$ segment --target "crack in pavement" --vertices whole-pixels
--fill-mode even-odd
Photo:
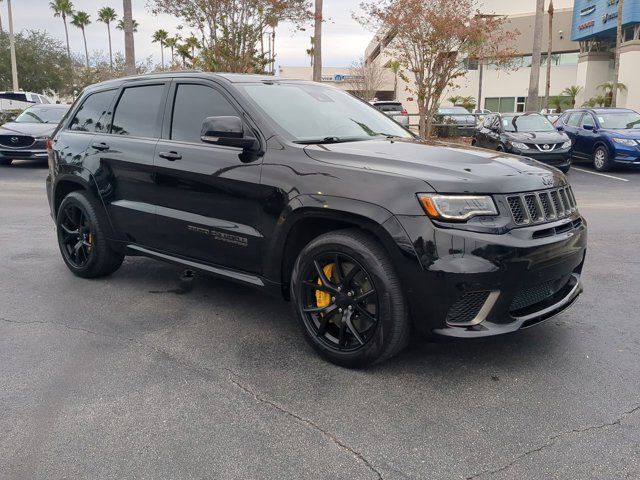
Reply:
[[[246,386],[235,380],[230,376],[233,375],[239,378],[236,373],[228,369],[230,375],[229,380],[239,388],[249,395],[253,396],[257,402],[266,404],[282,413],[291,417],[300,422],[307,424],[318,431],[332,442],[352,455],[359,460],[375,474],[378,479],[383,479],[381,472],[368,460],[362,454],[343,442],[330,432],[324,429],[311,420],[292,412],[270,400],[262,397]]]
[[[623,413],[613,421],[597,425],[592,425],[573,429],[556,434],[551,436],[546,443],[525,452],[519,455],[510,462],[496,469],[483,471],[473,475],[466,477],[466,480],[471,480],[479,478],[486,475],[492,475],[508,469],[515,464],[524,458],[554,445],[558,439],[565,436],[582,433],[589,431],[608,427],[618,425],[621,423],[622,419],[635,413],[640,410],[640,404]]]
[[[233,378],[241,379],[240,375],[228,367],[222,366],[218,368],[228,372],[228,381],[246,394],[250,395],[259,403],[266,404],[281,413],[290,417],[299,422],[311,427],[334,444],[354,457],[367,467],[380,480],[384,480],[381,472],[362,454],[342,441],[329,431],[324,429],[313,421],[301,416],[270,400],[262,397],[248,387]],[[173,354],[153,345],[120,335],[112,335],[66,324],[61,322],[41,321],[37,320],[29,321],[17,321],[0,317],[0,321],[22,325],[39,324],[56,326],[72,330],[112,339],[120,342],[125,341],[147,349],[151,349],[156,353],[161,355],[188,369],[208,373],[216,373],[215,369],[186,362]]]

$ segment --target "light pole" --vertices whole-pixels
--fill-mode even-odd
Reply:
[[[16,58],[15,45],[12,14],[11,0],[7,0],[8,14],[9,33],[10,43],[10,51],[11,59],[12,75],[13,91],[18,91],[19,90]]]

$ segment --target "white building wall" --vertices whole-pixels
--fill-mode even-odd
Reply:
[[[629,42],[622,47],[620,58],[620,62],[619,81],[627,87],[627,90],[618,93],[619,97],[618,105],[640,111],[640,89],[639,78],[640,66],[640,41]]]

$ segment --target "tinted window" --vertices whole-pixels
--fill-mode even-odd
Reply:
[[[110,91],[98,92],[93,94],[86,98],[76,113],[68,128],[76,131],[95,132],[102,132],[106,131],[105,119],[108,113],[107,111],[115,95],[116,90],[108,90]]]
[[[380,111],[385,112],[399,112],[403,110],[403,108],[402,104],[398,103],[396,104],[379,104],[375,105]]]
[[[566,121],[566,124],[570,126],[578,127],[582,113],[578,112],[574,113],[572,113]]]
[[[171,134],[171,139],[181,141],[200,143],[200,137],[203,120],[208,117],[219,116],[238,116],[237,112],[221,93],[213,88],[204,85],[188,84],[179,84],[175,95]]]
[[[163,98],[164,85],[146,85],[141,86],[125,88],[115,109],[111,130],[113,134],[152,138],[157,136],[157,120]]]
[[[593,126],[595,126],[595,123],[593,117],[589,114],[585,114],[582,119],[582,126],[588,125]]]
[[[527,114],[519,116],[503,116],[502,125],[505,131],[512,132],[550,132],[555,130],[555,129],[549,120],[544,116],[536,114]]]

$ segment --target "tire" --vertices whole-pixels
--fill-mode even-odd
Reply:
[[[500,145],[499,144],[496,150],[499,152],[505,152],[505,150],[504,146]]]
[[[375,238],[358,230],[349,229],[327,233],[318,237],[303,248],[294,265],[291,282],[291,300],[295,315],[306,339],[321,356],[332,363],[349,368],[362,368],[388,359],[400,352],[409,342],[410,326],[407,308],[399,279],[387,253]],[[325,291],[316,289],[317,282],[322,282]],[[318,268],[323,271],[325,280],[321,280]]]
[[[56,222],[58,243],[64,262],[74,275],[84,278],[95,278],[108,275],[118,270],[124,259],[124,255],[114,251],[107,242],[106,234],[109,230],[110,226],[102,205],[92,196],[84,191],[74,191],[67,195],[62,201],[57,213]]]
[[[613,167],[613,163],[610,158],[609,150],[604,146],[600,145],[595,150],[593,156],[593,164],[596,171],[603,172],[610,171]]]
[[[477,145],[477,141],[474,137],[471,142],[471,146],[476,147]]]
[[[9,159],[3,158],[1,159],[0,160],[0,166],[10,166],[12,162],[12,159]]]

